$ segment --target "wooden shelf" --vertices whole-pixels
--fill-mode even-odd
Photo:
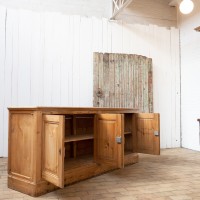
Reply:
[[[93,155],[85,155],[83,156],[79,156],[76,158],[65,158],[64,163],[64,169],[65,171],[70,170],[72,170],[76,168],[80,168],[80,171],[84,165],[85,166],[92,164],[90,163],[94,163],[93,159]]]
[[[67,136],[67,139],[66,137],[64,142],[69,142],[78,141],[92,139],[94,138],[93,134],[85,134],[81,135],[73,135]]]
[[[132,134],[132,132],[130,131],[126,131],[125,130],[124,135],[128,134]]]
[[[133,151],[129,150],[125,150],[124,153],[126,155],[133,154]]]

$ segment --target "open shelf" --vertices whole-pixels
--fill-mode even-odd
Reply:
[[[132,134],[132,132],[130,131],[126,131],[124,132],[125,136],[127,134]]]
[[[124,153],[126,155],[133,154],[133,151],[129,150],[125,150]]]
[[[68,138],[65,138],[64,142],[72,142],[84,140],[93,139],[94,138],[93,134],[83,134],[81,135],[70,135],[66,137]]]
[[[84,156],[80,156],[76,158],[69,158],[65,159],[65,166],[64,164],[65,168],[64,166],[65,171],[73,169],[78,168],[82,169],[83,166],[86,166],[90,164],[90,163],[94,163],[93,159],[93,155],[82,155]]]

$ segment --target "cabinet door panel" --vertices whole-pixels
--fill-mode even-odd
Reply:
[[[104,164],[118,168],[121,168],[123,165],[123,141],[118,143],[117,144],[116,137],[119,137],[119,141],[122,136],[123,123],[122,122],[123,115],[119,114],[98,114],[100,115],[96,115],[95,124],[95,145],[94,143],[95,149],[95,161],[99,164]]]
[[[8,172],[11,176],[30,181],[33,181],[35,176],[34,169],[34,165],[35,165],[33,157],[34,157],[35,137],[37,133],[36,129],[37,123],[36,119],[37,121],[36,114],[33,112],[26,111],[24,112],[10,112],[9,127],[9,146],[8,167]]]
[[[134,146],[134,151],[140,153],[144,153],[158,155],[160,154],[160,131],[159,118],[159,114],[151,113],[137,113],[139,114],[135,114],[133,126],[134,126],[134,136],[133,140]]]
[[[45,115],[43,118],[43,128],[42,149],[42,177],[46,180],[61,188],[64,187],[64,116],[54,115]]]

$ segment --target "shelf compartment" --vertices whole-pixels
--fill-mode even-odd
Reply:
[[[130,131],[126,131],[125,130],[124,135],[131,134],[133,133]]]
[[[80,168],[80,171],[84,165],[85,166],[92,164],[90,163],[94,163],[93,159],[93,155],[82,155],[84,156],[79,156],[76,158],[71,158],[65,159],[64,169],[65,171],[70,170],[74,170],[76,168]]]
[[[84,134],[80,135],[70,135],[66,137],[68,138],[65,138],[64,142],[72,142],[86,140],[93,139],[94,137],[94,135],[92,134]]]

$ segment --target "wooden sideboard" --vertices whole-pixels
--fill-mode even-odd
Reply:
[[[122,168],[126,165],[138,162],[138,153],[143,153],[159,155],[160,153],[159,114],[152,113],[138,113],[137,110],[120,108],[97,108],[55,107],[21,107],[9,108],[9,143],[8,166],[8,187],[32,196],[38,196],[81,180],[98,175],[113,169]]]

